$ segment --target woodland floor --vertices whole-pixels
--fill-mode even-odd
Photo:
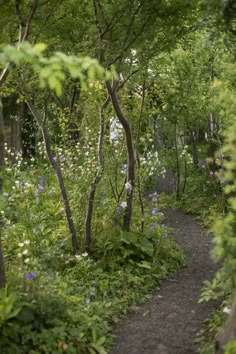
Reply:
[[[149,301],[137,308],[135,312],[131,313],[129,317],[118,324],[115,330],[116,341],[110,354],[190,354],[197,353],[198,346],[195,342],[196,336],[204,322],[216,308],[216,304],[212,303],[198,303],[204,280],[211,279],[216,271],[216,267],[211,260],[209,253],[212,247],[212,242],[211,238],[201,226],[196,221],[193,216],[171,209],[165,211],[167,225],[173,229],[173,237],[183,249],[186,256],[186,266],[180,270],[170,278],[162,282],[160,290],[154,291]]]

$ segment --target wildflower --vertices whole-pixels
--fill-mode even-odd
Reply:
[[[230,314],[231,311],[229,307],[224,307],[223,309],[223,313],[228,314]]]
[[[9,193],[5,192],[3,194],[4,197],[8,197],[9,195]]]
[[[37,188],[35,188],[34,193],[35,197],[38,198],[39,196],[39,189]]]
[[[86,252],[81,255],[83,257],[87,257],[88,255],[88,253]]]
[[[48,195],[50,198],[53,194],[53,191],[51,189],[48,193]]]
[[[95,296],[95,292],[91,290],[90,289],[89,294],[90,298],[93,298]]]
[[[82,261],[82,256],[80,255],[75,255],[76,260],[80,261],[81,259]]]
[[[28,250],[26,248],[22,253],[23,255],[27,255],[28,254]]]
[[[24,189],[24,188],[26,185],[27,184],[23,181],[20,181],[19,184],[19,188]]]
[[[127,208],[127,202],[121,202],[120,205],[123,209]]]
[[[19,248],[20,247],[24,247],[24,242],[22,243],[18,243]]]
[[[24,244],[29,245],[30,244],[30,240],[26,240],[25,239]]]
[[[27,257],[24,261],[24,263],[28,264],[30,261],[29,257],[28,259]]]
[[[130,182],[126,182],[125,185],[125,189],[127,193],[131,193],[132,189],[132,186]]]
[[[96,280],[93,280],[92,282],[92,286],[95,287],[97,287],[97,283]]]
[[[34,280],[37,276],[38,275],[34,272],[29,272],[27,273],[26,273],[24,277],[25,277],[26,280]]]
[[[152,209],[152,215],[157,215],[158,211],[158,208],[156,207]]]
[[[155,203],[158,201],[158,198],[155,196],[152,197],[152,202]]]
[[[121,168],[121,173],[124,174],[127,172],[127,164],[123,164]]]
[[[18,258],[22,258],[22,253],[18,253],[17,256]]]
[[[38,188],[40,192],[45,192],[45,187],[41,185],[39,185]]]

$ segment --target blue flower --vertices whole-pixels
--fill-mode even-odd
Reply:
[[[25,277],[26,280],[35,280],[33,279],[37,278],[37,274],[34,272],[30,272],[26,273],[24,277]]]
[[[158,209],[159,208],[155,207],[152,209],[152,215],[157,215],[158,211]]]
[[[43,187],[45,186],[46,178],[45,176],[42,176],[40,180],[39,185]]]

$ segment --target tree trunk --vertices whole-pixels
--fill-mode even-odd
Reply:
[[[197,166],[199,161],[198,160],[198,154],[196,140],[195,134],[192,130],[191,133],[191,137],[192,151],[192,155],[193,163],[196,167]]]
[[[127,149],[128,157],[128,175],[127,177],[128,181],[131,185],[131,191],[130,189],[126,191],[126,197],[127,207],[125,208],[123,226],[123,230],[129,231],[131,222],[132,214],[133,191],[135,184],[135,168],[136,160],[133,139],[131,126],[129,122],[124,115],[122,110],[120,106],[119,100],[117,95],[118,83],[117,81],[114,81],[113,88],[107,80],[106,84],[109,95],[115,112],[125,132]]]
[[[51,144],[47,128],[44,121],[43,120],[40,115],[31,102],[27,102],[27,105],[33,116],[36,121],[40,127],[42,131],[44,141],[46,149],[47,155],[51,165],[55,172],[57,177],[60,189],[61,195],[65,210],[69,230],[71,238],[72,248],[74,254],[76,254],[78,247],[77,239],[75,230],[74,223],[67,193],[65,186],[64,181],[60,167],[55,160],[51,149]]]
[[[94,200],[96,192],[97,187],[101,179],[104,167],[103,145],[104,141],[105,127],[105,123],[103,111],[107,106],[109,102],[109,97],[108,97],[100,108],[99,114],[100,122],[100,129],[98,145],[98,159],[99,167],[93,182],[92,183],[90,189],[89,198],[89,202],[85,220],[85,241],[86,249],[89,251],[92,238],[91,233],[92,225],[92,221],[94,205]]]
[[[177,122],[175,122],[175,130],[174,135],[175,133],[174,140],[175,147],[176,161],[176,199],[179,200],[180,200],[181,195],[180,188],[180,164],[178,150],[177,133]]]

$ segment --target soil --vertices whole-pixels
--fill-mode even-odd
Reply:
[[[212,239],[202,227],[197,222],[194,217],[173,209],[165,211],[167,224],[173,229],[173,236],[176,241],[184,250],[186,257],[186,266],[180,270],[170,278],[162,282],[160,289],[152,294],[151,299],[146,303],[137,308],[128,318],[120,322],[115,330],[115,334],[116,338],[114,346],[110,354],[196,354],[199,347],[195,341],[196,337],[204,322],[216,308],[217,304],[212,302],[204,303],[198,303],[204,280],[213,278],[216,268],[209,254],[212,247]]]

